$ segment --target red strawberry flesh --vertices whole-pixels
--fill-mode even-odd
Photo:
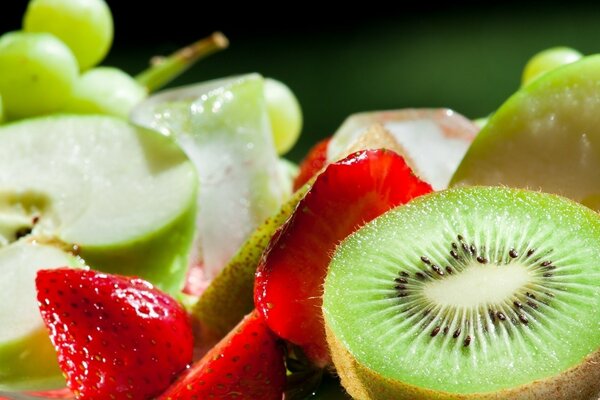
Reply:
[[[36,278],[39,306],[44,321],[50,332],[50,336],[58,354],[59,363],[67,379],[68,386],[78,399],[149,399],[163,392],[192,360],[193,337],[188,316],[180,305],[173,299],[143,280],[100,273],[86,270],[61,268],[53,270],[40,270]]]
[[[294,181],[293,188],[294,192],[301,187],[322,169],[327,164],[327,153],[328,145],[331,139],[327,137],[327,139],[322,140],[316,144],[311,148],[306,156],[302,161],[299,168],[299,172]]]
[[[291,217],[274,236],[265,252],[257,270],[255,285],[255,304],[271,329],[283,338],[303,348],[309,358],[319,366],[324,366],[330,363],[321,313],[322,298],[322,286],[330,259],[337,245],[347,236],[364,224],[390,209],[405,203],[418,196],[432,191],[430,185],[417,178],[399,155],[389,150],[367,150],[357,152],[338,162],[329,165],[318,177],[309,192],[299,204]]]
[[[286,374],[282,347],[277,338],[269,329],[260,315],[255,311],[250,314],[209,352],[185,373],[183,377],[179,380],[161,396],[159,400],[226,399],[249,400],[281,400],[285,384]]]

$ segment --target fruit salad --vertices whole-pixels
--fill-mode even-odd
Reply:
[[[599,183],[600,56],[584,56],[571,48],[555,47],[535,55],[524,68],[522,87],[490,116],[473,121],[450,109],[408,109],[360,113],[350,116],[333,135],[314,145],[299,166],[283,157],[301,134],[302,110],[292,91],[283,83],[254,72],[167,90],[158,90],[198,60],[228,46],[226,37],[218,32],[154,63],[135,78],[114,67],[99,66],[112,43],[114,21],[104,0],[30,0],[21,30],[0,36],[0,70],[12,73],[0,75],[0,265],[4,278],[0,283],[0,399],[102,399],[169,400],[200,399],[329,400],[449,399],[597,399],[600,392],[600,195]]]

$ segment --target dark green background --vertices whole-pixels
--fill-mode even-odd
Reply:
[[[133,74],[144,69],[151,55],[168,53],[217,29],[221,30],[231,38],[231,47],[225,52],[203,61],[173,84],[180,85],[235,74],[254,71],[282,80],[294,90],[302,105],[305,122],[303,135],[299,144],[289,156],[297,161],[317,139],[331,134],[347,115],[358,111],[412,107],[450,107],[472,118],[486,115],[518,88],[522,66],[533,53],[551,46],[566,45],[574,47],[586,54],[600,52],[600,7],[593,3],[571,2],[567,4],[549,2],[525,5],[514,2],[490,3],[474,5],[467,2],[437,5],[385,6],[375,4],[345,5],[330,9],[304,2],[265,4],[254,2],[237,5],[221,2],[208,3],[167,0],[155,4],[120,0],[108,1],[114,12],[116,36],[115,44],[105,64],[118,66]],[[2,30],[17,29],[27,1],[17,1],[2,9]]]

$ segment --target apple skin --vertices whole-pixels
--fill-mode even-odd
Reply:
[[[600,212],[600,120],[600,99],[597,94],[600,83],[600,55],[592,55],[544,74],[512,95],[494,114],[473,142],[452,178],[450,186],[505,186],[535,190],[562,195]]]
[[[162,290],[176,296],[181,290],[185,282],[189,262],[188,257],[195,230],[196,202],[196,195],[190,198],[188,208],[175,219],[171,223],[147,236],[138,238],[128,243],[122,243],[117,246],[81,246],[79,254],[91,268],[101,271],[123,275],[139,276],[152,283]]]

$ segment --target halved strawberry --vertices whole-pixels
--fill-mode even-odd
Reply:
[[[255,282],[255,304],[271,329],[283,338],[302,347],[310,359],[319,366],[326,366],[330,361],[321,314],[322,296],[322,286],[331,256],[336,247],[343,239],[362,225],[395,206],[406,203],[415,197],[432,191],[430,185],[417,178],[399,155],[389,150],[366,150],[357,152],[338,162],[331,164],[322,172],[290,218],[273,237],[258,267]]]
[[[294,181],[293,190],[296,191],[312,178],[315,175],[327,164],[327,151],[328,145],[331,139],[327,137],[327,139],[322,140],[313,146],[300,164],[299,172]]]
[[[161,393],[192,360],[193,344],[192,330],[187,314],[175,300],[143,280],[112,275],[87,270],[63,268],[39,271],[36,278],[37,297],[43,319],[50,332],[51,339],[58,352],[59,363],[66,376],[68,386],[78,399],[149,399]]]
[[[171,387],[161,396],[159,400],[231,399],[246,400],[282,400],[286,377],[283,349],[277,338],[269,329],[258,312],[254,311],[247,316],[223,339],[199,361],[186,372],[184,376]]]

